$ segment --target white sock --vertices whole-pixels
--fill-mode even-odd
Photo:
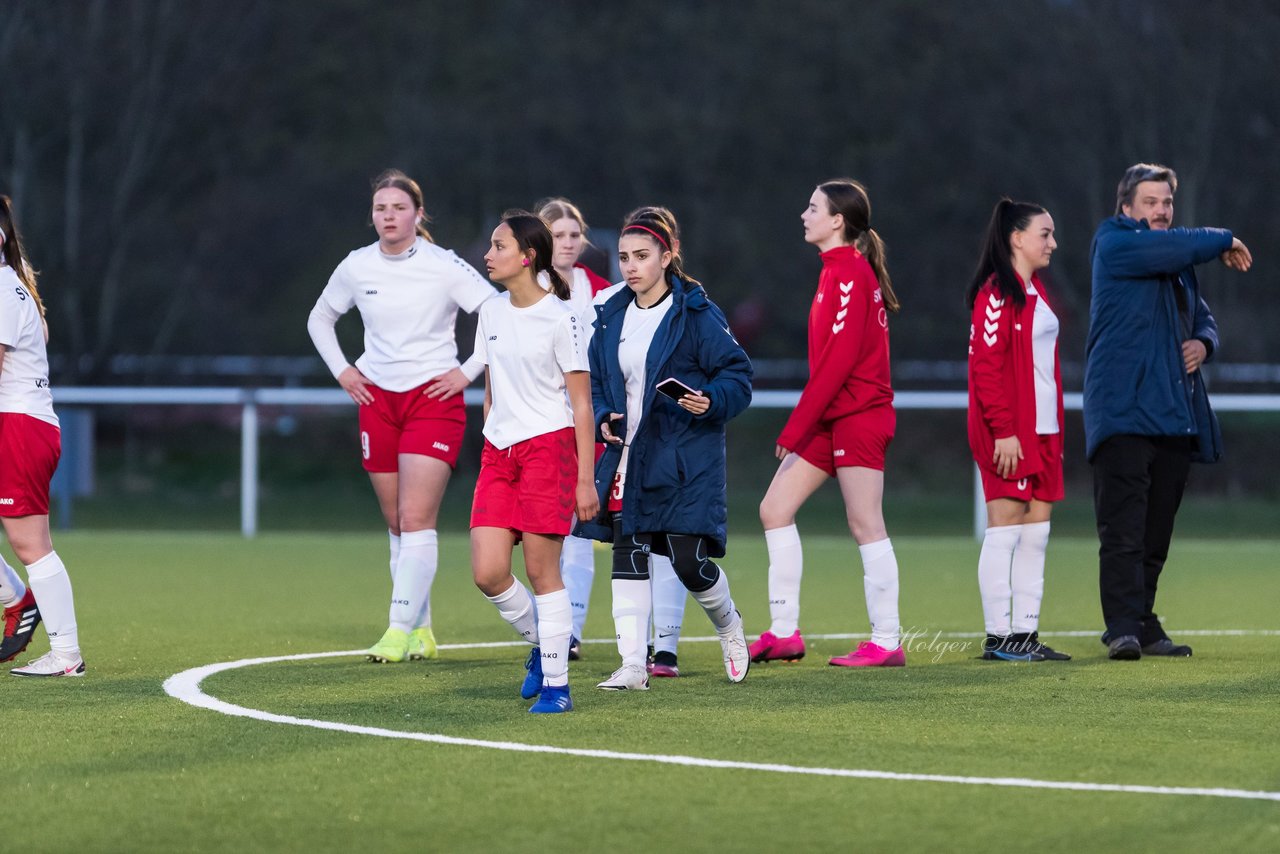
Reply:
[[[859,546],[864,572],[864,589],[871,628],[871,641],[886,649],[896,649],[900,644],[901,631],[898,608],[899,579],[897,562],[890,538]]]
[[[400,539],[400,548],[393,585],[392,599],[389,611],[389,626],[408,632],[420,625],[430,625],[429,610],[430,591],[437,570],[438,554],[438,539],[436,530],[402,532]]]
[[[535,645],[539,645],[539,632],[534,597],[519,581],[513,578],[511,587],[506,591],[492,597],[486,596],[497,608],[502,618],[510,624],[522,638]]]
[[[803,562],[802,545],[796,524],[764,531],[769,558],[768,581],[769,604],[772,623],[769,631],[780,638],[789,637],[797,631],[800,608],[799,601]]]
[[[29,585],[35,596],[48,634],[51,650],[67,657],[79,657],[78,635],[74,607],[72,587],[64,565],[57,553],[53,551],[26,567]]]
[[[1029,633],[1037,631],[1040,608],[1043,595],[1046,551],[1050,532],[1050,521],[1022,524],[1022,533],[1012,556],[1011,575],[1012,633]]]
[[[395,534],[388,530],[389,544],[389,567],[391,580],[394,585],[401,546],[401,535]]]
[[[612,579],[613,614],[618,651],[624,665],[644,666],[646,662],[647,628],[651,604],[650,582],[646,579]]]
[[[16,605],[26,595],[27,587],[13,568],[0,556],[0,608],[6,608]]]
[[[594,577],[594,544],[592,540],[569,535],[564,538],[561,559],[561,575],[570,599],[572,610],[572,633],[574,637],[582,638],[589,605],[590,596]]]
[[[698,592],[690,592],[694,599],[703,607],[719,634],[726,634],[737,620],[736,609],[732,599],[726,574],[721,570],[714,584],[708,589]]]
[[[986,633],[998,637],[1007,637],[1011,632],[1011,567],[1014,553],[1022,533],[1023,525],[1011,525],[986,528],[978,563],[978,579]]]
[[[544,684],[553,687],[563,687],[568,685],[568,652],[572,627],[572,608],[568,592],[564,589],[551,593],[536,596],[537,623],[540,642]]]
[[[653,640],[655,652],[666,652],[676,655],[688,592],[676,574],[668,557],[657,555],[650,555],[650,562],[652,585],[652,608],[655,634]]]

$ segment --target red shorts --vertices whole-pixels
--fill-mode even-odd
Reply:
[[[883,471],[887,449],[894,435],[896,424],[896,413],[892,406],[879,406],[873,409],[856,413],[819,425],[818,429],[801,440],[797,448],[791,449],[803,459],[831,476],[835,476],[837,467],[862,467]]]
[[[373,404],[359,406],[359,427],[364,469],[370,472],[398,472],[398,454],[417,454],[441,459],[452,467],[456,465],[465,431],[465,406],[461,393],[445,401],[427,397],[423,392],[425,385],[403,392],[391,392],[372,386]]]
[[[33,515],[49,515],[49,486],[60,457],[60,430],[52,424],[31,416],[19,413],[0,413],[0,517],[19,517]]]
[[[500,527],[524,533],[564,536],[570,532],[575,509],[575,491],[578,469],[574,429],[570,427],[519,442],[504,450],[499,450],[486,440],[482,452],[480,473],[476,481],[470,527]]]
[[[1006,498],[1028,503],[1033,499],[1050,503],[1062,500],[1064,496],[1063,453],[1063,438],[1060,432],[1048,435],[1038,435],[1038,448],[1029,453],[1027,449],[1023,450],[1024,458],[1030,458],[1032,453],[1038,453],[1041,461],[1041,470],[1036,474],[1017,480],[1002,478],[984,468],[980,468],[983,490],[986,501]]]

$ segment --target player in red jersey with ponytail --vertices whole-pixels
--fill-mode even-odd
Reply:
[[[870,203],[864,187],[851,179],[836,179],[817,186],[801,216],[807,241],[820,251],[823,266],[809,319],[809,381],[777,442],[776,455],[782,462],[759,508],[770,558],[769,577],[771,628],[750,646],[752,661],[799,660],[806,650],[798,623],[803,550],[794,519],[800,507],[830,477],[836,477],[844,499],[848,522],[861,556],[871,637],[849,654],[830,659],[832,666],[904,666],[898,610],[898,567],[882,514],[885,452],[894,434],[896,421],[889,370],[888,314],[900,309],[885,263],[884,242],[870,226]]]
[[[981,258],[966,295],[971,314],[968,372],[969,396],[968,432],[971,449],[981,474],[989,519],[979,559],[978,576],[987,637],[983,649],[983,659],[1017,661],[1067,660],[1071,657],[1040,643],[1037,633],[1052,504],[1063,498],[1063,397],[1057,346],[1059,322],[1050,305],[1038,271],[1047,267],[1056,245],[1053,218],[1039,205],[1002,199],[993,210]]]

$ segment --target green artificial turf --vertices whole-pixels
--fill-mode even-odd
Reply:
[[[271,534],[249,542],[230,534],[75,532],[56,538],[73,579],[88,675],[81,680],[0,680],[0,703],[8,736],[7,827],[0,835],[1,851],[279,851],[420,850],[708,851],[1275,850],[1280,847],[1280,802],[798,775],[430,744],[232,717],[177,702],[160,687],[167,677],[191,667],[246,658],[358,649],[375,642],[384,627],[389,582],[381,534]],[[852,639],[813,639],[803,663],[756,666],[740,686],[726,682],[715,642],[683,643],[680,680],[656,680],[648,693],[606,693],[593,689],[618,663],[612,643],[589,643],[570,671],[576,710],[565,716],[531,716],[517,694],[525,650],[517,646],[448,650],[430,663],[371,665],[356,657],[279,662],[226,671],[204,681],[208,694],[250,709],[368,727],[496,741],[809,767],[1079,782],[1280,791],[1280,634],[1193,635],[1194,630],[1280,630],[1279,541],[1176,540],[1159,600],[1169,634],[1196,647],[1192,659],[1109,662],[1096,636],[1054,636],[1054,632],[1099,631],[1095,541],[1058,537],[1051,542],[1041,627],[1046,641],[1076,657],[1067,663],[1010,664],[976,659],[981,618],[975,579],[976,544],[969,539],[898,537],[902,621],[910,632],[907,668],[854,671],[826,666],[826,657],[849,650],[866,630],[860,563],[848,537],[806,537],[802,628],[809,635],[849,633]],[[442,645],[508,641],[515,637],[470,582],[465,536],[445,532],[434,598],[435,628]],[[763,539],[742,533],[723,562],[751,635],[768,627]],[[598,574],[587,638],[611,638],[606,554],[597,552]],[[685,636],[708,637],[710,624],[690,600]],[[43,631],[23,660],[46,649]]]

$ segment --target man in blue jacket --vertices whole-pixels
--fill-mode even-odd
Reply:
[[[1221,457],[1221,436],[1199,369],[1218,349],[1217,326],[1201,294],[1193,266],[1219,258],[1229,268],[1246,272],[1252,263],[1250,252],[1229,230],[1210,228],[1171,228],[1177,175],[1167,167],[1142,163],[1129,167],[1118,185],[1116,215],[1100,223],[1092,247],[1092,296],[1084,388],[1084,415],[1087,456],[1093,466],[1095,511],[1100,544],[1100,593],[1110,659],[1135,660],[1145,655],[1191,656],[1191,647],[1174,643],[1165,633],[1154,610],[1154,600],[1191,462],[1214,462]]]

